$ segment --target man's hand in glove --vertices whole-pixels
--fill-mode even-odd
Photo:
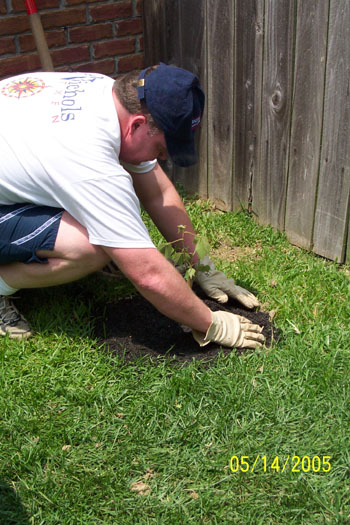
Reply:
[[[252,323],[244,317],[223,311],[212,312],[212,322],[206,334],[193,330],[192,332],[194,339],[198,342],[200,346],[204,346],[212,342],[214,342],[231,348],[235,347],[256,348],[261,347],[265,341],[265,337],[261,333],[263,328],[258,325]]]
[[[200,271],[196,272],[195,281],[203,290],[208,296],[216,300],[220,303],[226,303],[230,297],[231,297],[238,301],[249,309],[260,306],[258,299],[253,294],[241,287],[236,285],[233,279],[228,279],[223,272],[216,270],[214,265],[208,256],[205,256],[198,264],[211,267],[209,271]]]

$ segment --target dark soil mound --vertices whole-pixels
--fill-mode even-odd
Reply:
[[[218,354],[221,348],[225,355],[233,350],[221,347],[215,343],[211,343],[202,348],[194,340],[191,333],[185,332],[180,325],[161,314],[147,301],[140,294],[134,297],[123,299],[119,301],[99,307],[96,316],[95,336],[99,338],[101,342],[106,344],[110,352],[117,354],[127,361],[132,361],[139,357],[147,355],[157,357],[161,355],[166,356],[181,362],[192,361],[192,359],[208,361],[213,360]],[[224,310],[247,317],[254,323],[264,327],[263,333],[266,339],[266,346],[270,346],[278,337],[278,330],[271,324],[268,313],[259,311],[250,311],[237,306],[237,302],[231,301],[223,306],[214,301],[203,297],[199,291],[198,293],[211,310]],[[247,351],[247,349],[236,349],[236,353],[240,354]]]

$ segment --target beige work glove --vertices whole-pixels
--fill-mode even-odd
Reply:
[[[251,323],[247,318],[224,311],[212,311],[212,322],[206,334],[193,330],[192,335],[201,347],[213,342],[232,348],[234,347],[257,348],[263,345],[265,338],[262,334],[263,327]]]
[[[216,270],[214,264],[207,255],[200,261],[199,265],[209,266],[211,270],[204,272],[200,271],[196,272],[195,281],[208,296],[216,300],[220,303],[226,303],[230,297],[234,298],[246,307],[250,309],[260,306],[258,299],[253,294],[241,287],[236,285],[233,279],[227,278],[223,272]]]

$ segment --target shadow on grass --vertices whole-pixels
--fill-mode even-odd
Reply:
[[[0,478],[0,521],[1,525],[30,525],[29,518],[26,511],[14,489],[8,486],[4,480]]]
[[[188,331],[184,331],[179,324],[164,316],[139,294],[118,298],[118,293],[112,298],[97,294],[94,286],[91,290],[91,281],[84,280],[54,288],[31,291],[30,299],[26,289],[21,291],[18,307],[23,314],[35,312],[33,327],[39,333],[41,328],[47,333],[61,334],[75,338],[87,336],[97,340],[99,345],[103,344],[106,349],[114,355],[118,355],[124,361],[134,361],[146,356],[154,358],[165,357],[171,361],[190,363],[194,360],[213,365],[220,354],[230,354],[232,350],[213,343],[201,348]],[[194,286],[194,291],[213,311],[222,310],[246,317],[254,324],[262,325],[267,347],[275,343],[280,337],[279,331],[271,323],[268,312],[247,310],[233,299],[222,305],[208,298],[198,287]],[[237,355],[253,351],[245,348],[234,349]]]

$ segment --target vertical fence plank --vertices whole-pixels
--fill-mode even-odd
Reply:
[[[179,12],[179,0],[145,0],[143,4],[143,17],[145,48],[145,65],[148,66],[163,62],[167,64],[179,65],[181,62],[181,56],[182,42],[180,36],[180,28],[181,20]],[[171,161],[159,161],[169,178],[173,178],[173,165]]]
[[[143,19],[145,58],[146,66],[154,65],[161,61],[169,64],[180,65],[182,53],[182,40],[180,32],[181,21],[179,0],[145,0],[143,6]]]
[[[166,52],[163,61],[168,64],[179,66],[181,65],[183,44],[181,30],[182,20],[180,10],[180,0],[163,0],[165,12],[165,28],[164,28],[166,44]]]
[[[207,66],[206,43],[206,0],[177,0],[179,8],[179,17],[181,21],[179,38],[181,43],[182,52],[177,65],[189,70],[199,77],[203,90],[207,92]],[[196,142],[199,161],[195,166],[186,168],[174,167],[174,180],[184,185],[189,192],[198,193],[203,197],[207,197],[208,192],[207,183],[207,110],[206,108],[199,128],[196,132]]]
[[[262,224],[270,224],[283,231],[284,225],[285,203],[288,165],[287,164],[290,133],[290,115],[293,65],[293,36],[295,3],[290,0],[266,0],[265,13],[264,71],[263,75],[262,122],[259,162],[260,174],[253,179],[253,210]]]
[[[164,60],[164,56],[166,52],[167,45],[165,28],[167,23],[166,18],[165,4],[164,0],[145,0],[143,6],[143,19],[144,37],[145,59],[145,65],[148,66],[158,63],[160,60]]]
[[[259,0],[236,0],[235,17],[235,49],[234,53],[235,81],[234,124],[233,193],[232,197],[233,209],[238,210],[242,208],[250,210],[252,199],[252,180],[258,175],[258,144],[260,133],[261,121],[260,117],[262,72],[263,30],[263,20],[264,16],[263,7],[264,3]]]
[[[291,242],[305,248],[310,249],[312,242],[312,233],[316,201],[316,194],[320,157],[320,145],[321,141],[326,59],[329,4],[329,0],[299,0],[298,5],[296,33],[296,52],[294,82],[291,138],[285,228],[287,236]]]
[[[312,233],[316,202],[316,194],[320,157],[320,145],[321,141],[326,58],[329,5],[329,0],[299,0],[298,7],[296,33],[296,51],[293,98],[292,125],[289,161],[289,170],[285,228],[289,240],[299,246],[310,249],[312,242]]]
[[[233,0],[208,0],[207,6],[208,34],[208,137],[208,194],[220,208],[230,210],[232,205],[232,166],[233,144],[233,97],[234,77],[233,68],[234,4]]]
[[[327,65],[325,112],[321,158],[321,167],[314,230],[314,251],[318,254],[343,262],[345,253],[345,247],[348,223],[348,216],[350,181],[349,153],[350,149],[350,95],[349,91],[350,63],[350,0],[336,0],[331,3],[329,30],[329,45]]]

